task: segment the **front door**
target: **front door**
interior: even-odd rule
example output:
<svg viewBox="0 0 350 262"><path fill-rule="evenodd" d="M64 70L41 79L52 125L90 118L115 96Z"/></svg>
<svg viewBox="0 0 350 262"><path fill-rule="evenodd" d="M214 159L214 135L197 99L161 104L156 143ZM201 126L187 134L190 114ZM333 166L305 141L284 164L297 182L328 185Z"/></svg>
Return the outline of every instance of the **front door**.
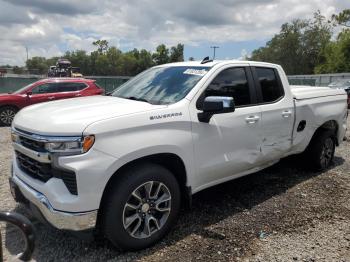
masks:
<svg viewBox="0 0 350 262"><path fill-rule="evenodd" d="M31 94L28 97L29 101L28 101L30 105L33 104L44 102L52 101L56 99L55 92L56 94L56 84L54 83L44 83L46 84L42 84L35 87L31 90Z"/></svg>
<svg viewBox="0 0 350 262"><path fill-rule="evenodd" d="M260 106L256 105L256 94L251 73L250 68L246 66L225 67L221 70L210 83L197 101L197 109L201 109L201 104L205 97L210 96L220 96L233 97L236 108L235 112L213 115L209 123L199 122L195 114L192 114L195 163L197 169L198 183L193 189L197 191L216 183L231 179L235 176L256 166L260 158L261 131L260 128L262 115Z"/></svg>

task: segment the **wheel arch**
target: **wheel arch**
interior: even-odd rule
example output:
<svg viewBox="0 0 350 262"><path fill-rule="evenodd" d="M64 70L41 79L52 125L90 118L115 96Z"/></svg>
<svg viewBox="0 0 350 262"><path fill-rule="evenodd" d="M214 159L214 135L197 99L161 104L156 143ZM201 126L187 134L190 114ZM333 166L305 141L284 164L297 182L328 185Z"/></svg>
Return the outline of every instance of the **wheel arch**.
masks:
<svg viewBox="0 0 350 262"><path fill-rule="evenodd" d="M0 107L0 109L4 107L11 107L17 110L17 113L21 108L16 105L12 104L1 104Z"/></svg>
<svg viewBox="0 0 350 262"><path fill-rule="evenodd" d="M141 157L130 161L126 163L117 169L107 182L102 195L99 208L98 223L101 219L103 214L104 204L109 193L112 188L113 183L121 178L121 174L126 170L131 167L143 164L144 163L152 163L157 164L166 168L173 173L179 184L181 193L181 199L184 206L189 208L191 205L192 195L191 191L191 187L187 186L187 173L185 163L177 154L171 153L158 153L150 155Z"/></svg>
<svg viewBox="0 0 350 262"><path fill-rule="evenodd" d="M329 120L325 122L316 129L310 141L311 144L311 142L320 132L329 131L329 130L333 132L336 145L339 146L338 135L339 125L337 121L335 120Z"/></svg>

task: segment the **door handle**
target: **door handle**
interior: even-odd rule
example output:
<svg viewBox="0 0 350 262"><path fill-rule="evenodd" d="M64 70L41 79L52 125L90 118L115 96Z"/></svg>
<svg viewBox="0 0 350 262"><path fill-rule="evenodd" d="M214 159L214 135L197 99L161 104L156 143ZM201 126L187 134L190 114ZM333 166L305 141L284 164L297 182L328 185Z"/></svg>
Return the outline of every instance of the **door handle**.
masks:
<svg viewBox="0 0 350 262"><path fill-rule="evenodd" d="M76 94L75 97L79 97L83 95L80 94Z"/></svg>
<svg viewBox="0 0 350 262"><path fill-rule="evenodd" d="M260 117L258 116L249 116L245 118L246 122L249 124L253 124L259 121L260 119Z"/></svg>
<svg viewBox="0 0 350 262"><path fill-rule="evenodd" d="M292 111L288 110L282 112L282 116L283 118L287 118L291 116L292 115Z"/></svg>
<svg viewBox="0 0 350 262"><path fill-rule="evenodd" d="M52 100L56 98L53 96L50 97L48 97L48 100Z"/></svg>

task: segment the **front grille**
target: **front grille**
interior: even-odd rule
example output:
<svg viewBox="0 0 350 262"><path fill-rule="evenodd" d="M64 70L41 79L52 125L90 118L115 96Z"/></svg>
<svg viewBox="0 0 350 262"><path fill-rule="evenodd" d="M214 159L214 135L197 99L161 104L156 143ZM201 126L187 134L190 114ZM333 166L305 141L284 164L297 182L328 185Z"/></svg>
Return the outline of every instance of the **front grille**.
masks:
<svg viewBox="0 0 350 262"><path fill-rule="evenodd" d="M20 143L25 147L38 152L46 152L45 145L45 144L46 143L37 141L30 139L29 139L23 136L19 136Z"/></svg>
<svg viewBox="0 0 350 262"><path fill-rule="evenodd" d="M21 170L30 176L35 179L37 179L43 182L47 182L52 176L51 164L42 163L31 158L17 151L16 150L17 161Z"/></svg>
<svg viewBox="0 0 350 262"><path fill-rule="evenodd" d="M17 151L15 151L18 165L20 169L28 175L33 178L41 181L45 183L53 177L57 178L62 179L67 188L70 193L74 195L78 195L76 177L75 173L71 171L54 168L51 164L42 163L31 158Z"/></svg>

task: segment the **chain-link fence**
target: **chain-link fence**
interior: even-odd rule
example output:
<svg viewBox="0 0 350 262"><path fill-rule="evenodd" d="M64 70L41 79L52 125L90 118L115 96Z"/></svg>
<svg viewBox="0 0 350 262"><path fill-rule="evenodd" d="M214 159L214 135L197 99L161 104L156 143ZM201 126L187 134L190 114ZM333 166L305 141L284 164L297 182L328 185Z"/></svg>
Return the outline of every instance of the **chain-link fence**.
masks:
<svg viewBox="0 0 350 262"><path fill-rule="evenodd" d="M15 91L27 85L37 81L41 79L45 78L45 76L30 75L26 76L11 75L9 76L4 76L0 77L0 93L10 93ZM97 84L101 87L105 89L106 92L111 92L119 86L131 78L127 76L87 76L84 78L95 79Z"/></svg>
<svg viewBox="0 0 350 262"><path fill-rule="evenodd" d="M342 73L340 74L333 74L311 75L294 75L288 76L289 83L293 85L299 85L322 86L326 86L332 82L338 81L344 79L350 79L350 73ZM46 77L45 76L31 75L6 75L0 77L0 93L8 93L13 92L29 84L39 80ZM132 77L124 76L86 76L84 78L95 79L97 84L103 88L104 88L106 92L111 92L119 86L130 79Z"/></svg>
<svg viewBox="0 0 350 262"><path fill-rule="evenodd" d="M350 79L350 73L340 73L338 74L328 74L308 75L294 75L288 76L289 83L293 85L302 85L321 86L328 86L330 83L339 81L345 79Z"/></svg>

